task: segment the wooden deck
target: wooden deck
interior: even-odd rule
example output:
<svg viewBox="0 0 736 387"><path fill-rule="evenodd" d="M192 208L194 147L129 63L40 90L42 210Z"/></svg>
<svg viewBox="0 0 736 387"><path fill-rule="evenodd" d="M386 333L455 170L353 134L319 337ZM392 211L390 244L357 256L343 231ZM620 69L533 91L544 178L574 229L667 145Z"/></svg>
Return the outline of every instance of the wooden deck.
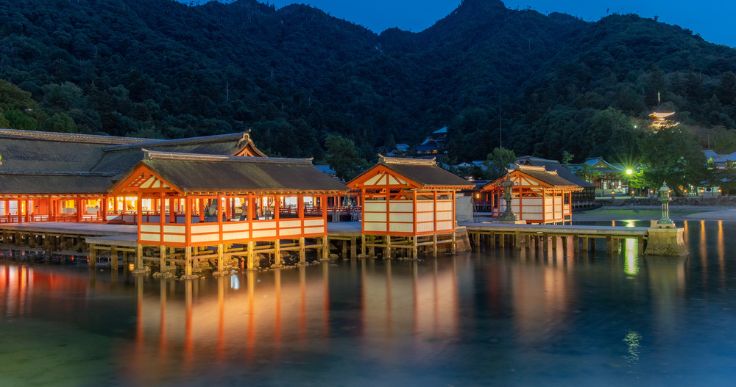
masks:
<svg viewBox="0 0 736 387"><path fill-rule="evenodd" d="M471 243L475 247L486 245L503 247L507 245L519 247L537 241L547 245L549 239L559 238L570 239L575 249L587 251L596 240L605 240L610 252L618 252L622 241L628 239L634 239L638 241L638 249L642 254L649 234L649 228L643 227L629 227L586 225L562 225L512 224L496 222L473 222L462 224L467 228Z"/></svg>

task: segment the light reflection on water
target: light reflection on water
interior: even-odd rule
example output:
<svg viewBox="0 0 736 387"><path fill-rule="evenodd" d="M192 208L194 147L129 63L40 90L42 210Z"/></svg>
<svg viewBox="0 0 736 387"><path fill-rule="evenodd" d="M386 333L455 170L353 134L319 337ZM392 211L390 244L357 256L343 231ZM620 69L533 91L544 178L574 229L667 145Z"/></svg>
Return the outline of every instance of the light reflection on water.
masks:
<svg viewBox="0 0 736 387"><path fill-rule="evenodd" d="M687 229L691 255L689 259L639 257L636 240L626 241L618 257L609 257L602 245L593 253L574 252L570 242L557 241L546 251L534 244L523 250L495 250L419 262L358 260L289 270L257 273L193 282L177 282L48 265L0 264L0 383L141 384L283 384L521 384L622 383L713 384L735 376L736 342L733 288L736 284L732 236L736 224L720 222L689 222Z"/></svg>

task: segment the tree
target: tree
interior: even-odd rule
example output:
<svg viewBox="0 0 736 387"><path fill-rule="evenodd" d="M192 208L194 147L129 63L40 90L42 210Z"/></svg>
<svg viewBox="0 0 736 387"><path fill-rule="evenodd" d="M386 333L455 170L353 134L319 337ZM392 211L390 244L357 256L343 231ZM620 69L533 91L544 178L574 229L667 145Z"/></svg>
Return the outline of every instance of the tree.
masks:
<svg viewBox="0 0 736 387"><path fill-rule="evenodd" d="M563 153L561 161L564 165L570 164L574 158L574 155L566 150L564 150Z"/></svg>
<svg viewBox="0 0 736 387"><path fill-rule="evenodd" d="M344 180L350 180L367 167L367 161L360 156L358 150L353 141L337 134L329 134L325 140L326 152L326 162L335 170L338 177Z"/></svg>
<svg viewBox="0 0 736 387"><path fill-rule="evenodd" d="M686 130L680 127L667 130L663 130L651 135L646 142L644 157L645 162L644 177L649 187L659 187L663 182L667 182L676 192L681 193L690 185L697 185L707 177L707 162L700 146L694 136Z"/></svg>
<svg viewBox="0 0 736 387"><path fill-rule="evenodd" d="M516 156L513 150L505 149L507 148L498 147L488 154L487 159L489 174L491 179L496 179L506 174L508 166L516 161Z"/></svg>

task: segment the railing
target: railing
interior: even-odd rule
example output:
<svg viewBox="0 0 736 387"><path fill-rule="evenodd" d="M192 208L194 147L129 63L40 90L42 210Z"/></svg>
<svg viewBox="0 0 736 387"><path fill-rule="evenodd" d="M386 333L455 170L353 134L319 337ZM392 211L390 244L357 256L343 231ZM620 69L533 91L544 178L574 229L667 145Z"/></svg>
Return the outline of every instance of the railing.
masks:
<svg viewBox="0 0 736 387"><path fill-rule="evenodd" d="M268 220L238 221L232 221L219 223L211 222L191 223L191 243L197 245L212 244L225 242L233 243L263 240L273 240L280 237L288 239L301 237L322 236L327 232L324 218L317 218ZM163 225L163 232L159 223L142 223L141 228L140 242L151 244L158 244L163 243L167 244L182 245L186 243L186 226L180 223Z"/></svg>

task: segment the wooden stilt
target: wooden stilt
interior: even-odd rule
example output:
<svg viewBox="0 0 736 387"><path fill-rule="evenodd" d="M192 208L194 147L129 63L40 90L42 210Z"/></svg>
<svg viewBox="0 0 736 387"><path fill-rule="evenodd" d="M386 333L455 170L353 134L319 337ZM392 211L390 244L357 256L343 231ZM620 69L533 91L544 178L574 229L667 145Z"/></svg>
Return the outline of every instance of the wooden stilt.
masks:
<svg viewBox="0 0 736 387"><path fill-rule="evenodd" d="M281 251L280 240L276 240L274 243L274 263L271 268L280 268L283 266L282 263Z"/></svg>
<svg viewBox="0 0 736 387"><path fill-rule="evenodd" d="M159 249L160 250L159 263L159 270L161 274L165 273L167 270L166 257L167 259L167 249L165 245L161 245Z"/></svg>
<svg viewBox="0 0 736 387"><path fill-rule="evenodd" d="M217 247L217 270L215 274L216 275L226 275L224 261L224 245L220 243Z"/></svg>
<svg viewBox="0 0 736 387"><path fill-rule="evenodd" d="M88 264L90 268L94 269L96 266L97 254L97 250L95 245L90 245L89 250Z"/></svg>
<svg viewBox="0 0 736 387"><path fill-rule="evenodd" d="M350 245L350 259L354 259L357 258L357 238L353 239L352 239L349 241Z"/></svg>
<svg viewBox="0 0 736 387"><path fill-rule="evenodd" d="M365 234L361 234L361 257L364 258L365 258L367 254L367 250L366 241L367 239Z"/></svg>
<svg viewBox="0 0 736 387"><path fill-rule="evenodd" d="M433 234L433 246L432 244L433 250L433 257L435 257L435 259L438 255L438 244L437 235L435 234Z"/></svg>
<svg viewBox="0 0 736 387"><path fill-rule="evenodd" d="M418 258L418 238L417 236L413 236L412 241L412 258L413 260L417 260Z"/></svg>
<svg viewBox="0 0 736 387"><path fill-rule="evenodd" d="M111 266L111 270L117 272L119 267L119 260L117 248L113 246L112 248L111 246L111 254L110 258Z"/></svg>
<svg viewBox="0 0 736 387"><path fill-rule="evenodd" d="M321 260L324 261L329 261L329 254L330 250L329 241L327 235L325 235L322 239L322 255Z"/></svg>
<svg viewBox="0 0 736 387"><path fill-rule="evenodd" d="M187 246L186 248L185 246L185 254L184 275L181 279L194 279L193 272L192 246Z"/></svg>
<svg viewBox="0 0 736 387"><path fill-rule="evenodd" d="M143 246L142 244L138 244L136 250L136 258L135 265L134 274L145 274L146 270L143 261Z"/></svg>

